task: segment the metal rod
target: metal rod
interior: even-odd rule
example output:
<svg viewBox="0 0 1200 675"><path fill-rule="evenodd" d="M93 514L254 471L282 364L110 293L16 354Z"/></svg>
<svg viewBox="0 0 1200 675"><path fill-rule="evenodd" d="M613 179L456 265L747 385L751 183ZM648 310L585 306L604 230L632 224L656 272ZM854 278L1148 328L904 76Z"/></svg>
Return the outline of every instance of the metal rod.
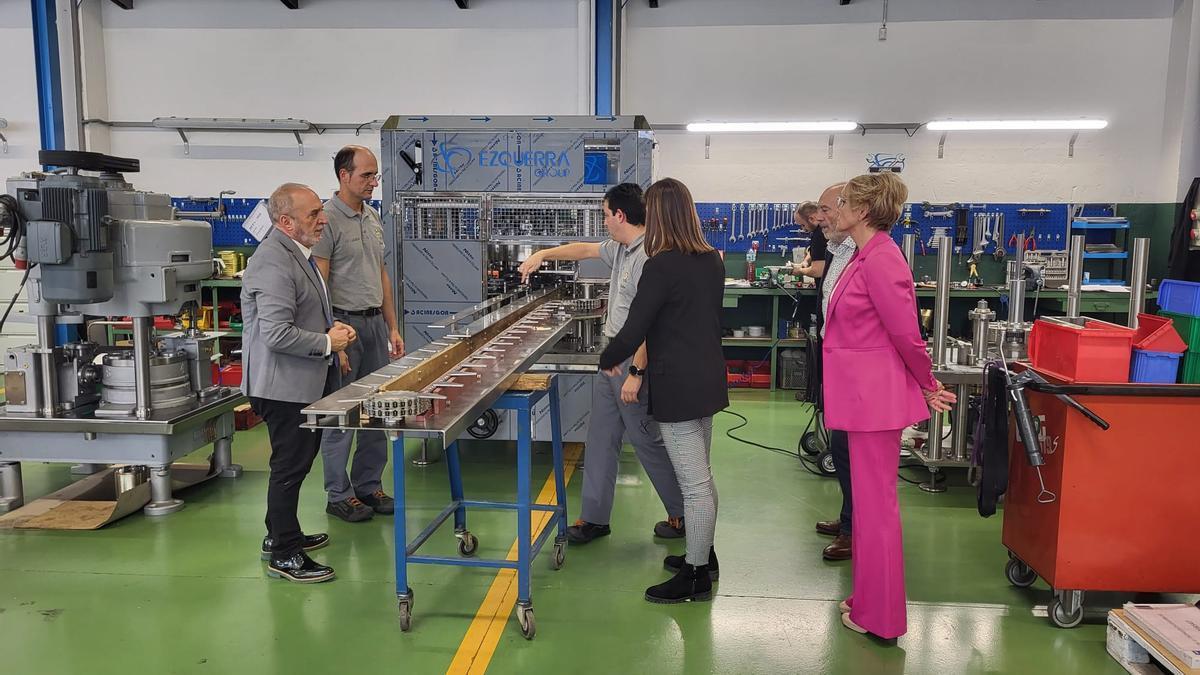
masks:
<svg viewBox="0 0 1200 675"><path fill-rule="evenodd" d="M934 313L933 340L933 364L936 369L945 365L945 359L951 279L951 272L952 240L947 236L938 237L937 270Z"/></svg>
<svg viewBox="0 0 1200 675"><path fill-rule="evenodd" d="M1083 270L1085 235L1071 235L1068 277L1068 285L1066 310L1067 316L1072 318L1080 316L1080 305Z"/></svg>
<svg viewBox="0 0 1200 675"><path fill-rule="evenodd" d="M953 458L957 461L967 461L968 409L969 388L965 385L959 385L955 387L955 392L959 402L954 408L952 422L952 448Z"/></svg>
<svg viewBox="0 0 1200 675"><path fill-rule="evenodd" d="M1023 320L1023 314L1025 294L1025 283L1023 273L1023 268L1019 260L1009 260L1008 266L1009 284L1009 311L1008 318L1010 330L1019 330Z"/></svg>
<svg viewBox="0 0 1200 675"><path fill-rule="evenodd" d="M151 398L151 380L150 363L151 341L150 333L151 329L151 317L133 317L133 339L135 366L135 386L136 404L135 411L138 419L148 419L152 411Z"/></svg>
<svg viewBox="0 0 1200 675"><path fill-rule="evenodd" d="M40 386L41 392L40 413L42 417L52 418L57 417L58 387L58 374L54 356L55 338L55 316L38 316L37 321L37 333L39 349L38 356L40 363Z"/></svg>
<svg viewBox="0 0 1200 675"><path fill-rule="evenodd" d="M0 513L5 513L16 509L24 505L21 465L14 462L12 463L0 463Z"/></svg>
<svg viewBox="0 0 1200 675"><path fill-rule="evenodd" d="M1148 257L1150 240L1146 238L1134 238L1133 247L1130 283L1130 298L1127 325L1132 328L1138 328L1138 314L1144 310Z"/></svg>
<svg viewBox="0 0 1200 675"><path fill-rule="evenodd" d="M915 247L917 234L913 233L907 233L903 235L902 248L904 255L915 275Z"/></svg>

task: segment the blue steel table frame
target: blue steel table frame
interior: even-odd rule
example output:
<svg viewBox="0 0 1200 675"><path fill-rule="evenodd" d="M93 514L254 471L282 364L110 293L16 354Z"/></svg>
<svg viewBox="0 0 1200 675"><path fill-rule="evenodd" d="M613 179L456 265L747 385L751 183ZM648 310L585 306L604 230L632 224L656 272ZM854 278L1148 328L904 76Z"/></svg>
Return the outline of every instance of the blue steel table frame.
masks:
<svg viewBox="0 0 1200 675"><path fill-rule="evenodd" d="M524 636L531 640L535 633L530 584L531 564L557 526L551 562L552 569L560 569L565 559L567 521L564 461L556 376L550 375L548 389L540 391L508 391L492 407L497 410L516 410L518 419L517 470L517 499L515 503L465 500L456 439L444 451L449 475L451 502L407 545L406 509L404 444L402 436L393 441L393 465L397 510L394 520L397 592L401 631L408 631L411 627L413 592L407 582L407 564L414 563L517 570L518 581L517 618ZM466 508L515 510L517 514L517 559L473 559L479 540L467 529ZM549 402L556 498L554 505L535 504L531 498L532 410L541 399L548 396ZM414 555L417 551L452 514L454 518L455 533L461 558ZM536 541L532 541L532 511L547 511L551 516Z"/></svg>

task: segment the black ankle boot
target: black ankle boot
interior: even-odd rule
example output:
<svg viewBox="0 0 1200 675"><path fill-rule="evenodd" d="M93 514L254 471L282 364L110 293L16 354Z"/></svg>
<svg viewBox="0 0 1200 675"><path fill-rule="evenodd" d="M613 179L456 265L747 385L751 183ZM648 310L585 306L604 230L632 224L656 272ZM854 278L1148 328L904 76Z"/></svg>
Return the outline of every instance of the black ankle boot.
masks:
<svg viewBox="0 0 1200 675"><path fill-rule="evenodd" d="M678 573L685 562L685 556L681 555L671 555L664 558L664 569L673 573ZM715 582L719 579L719 563L715 552L715 548L710 548L710 550L707 567L710 579Z"/></svg>
<svg viewBox="0 0 1200 675"><path fill-rule="evenodd" d="M690 601L706 601L711 600L712 583L707 565L703 566L693 566L685 562L677 573L672 579L647 589L645 599L653 603L668 604L680 603Z"/></svg>

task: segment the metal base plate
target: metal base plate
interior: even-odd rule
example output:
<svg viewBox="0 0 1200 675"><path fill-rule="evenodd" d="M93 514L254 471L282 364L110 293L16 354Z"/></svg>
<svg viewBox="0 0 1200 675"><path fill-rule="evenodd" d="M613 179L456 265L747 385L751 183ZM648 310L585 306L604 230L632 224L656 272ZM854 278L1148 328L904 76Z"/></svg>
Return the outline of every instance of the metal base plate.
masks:
<svg viewBox="0 0 1200 675"><path fill-rule="evenodd" d="M243 467L238 464L233 464L224 468L219 475L222 478L240 478L243 473Z"/></svg>
<svg viewBox="0 0 1200 675"><path fill-rule="evenodd" d="M143 508L143 510L146 516L159 516L172 514L180 510L184 507L184 500L172 499L161 502L152 502Z"/></svg>

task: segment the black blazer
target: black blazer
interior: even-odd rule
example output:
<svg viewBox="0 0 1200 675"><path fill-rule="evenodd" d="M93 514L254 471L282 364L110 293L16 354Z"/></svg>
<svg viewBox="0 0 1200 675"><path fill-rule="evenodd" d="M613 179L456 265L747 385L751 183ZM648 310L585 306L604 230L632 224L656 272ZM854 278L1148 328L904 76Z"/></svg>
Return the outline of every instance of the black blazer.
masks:
<svg viewBox="0 0 1200 675"><path fill-rule="evenodd" d="M728 406L725 362L721 345L722 330L720 321L725 271L719 254L715 251L702 254L686 254L665 250L647 260L626 323L600 356L600 368L605 369L617 366L634 354L644 340L647 344L648 359L647 374L650 396L649 413L659 422L681 422L710 416Z"/></svg>

